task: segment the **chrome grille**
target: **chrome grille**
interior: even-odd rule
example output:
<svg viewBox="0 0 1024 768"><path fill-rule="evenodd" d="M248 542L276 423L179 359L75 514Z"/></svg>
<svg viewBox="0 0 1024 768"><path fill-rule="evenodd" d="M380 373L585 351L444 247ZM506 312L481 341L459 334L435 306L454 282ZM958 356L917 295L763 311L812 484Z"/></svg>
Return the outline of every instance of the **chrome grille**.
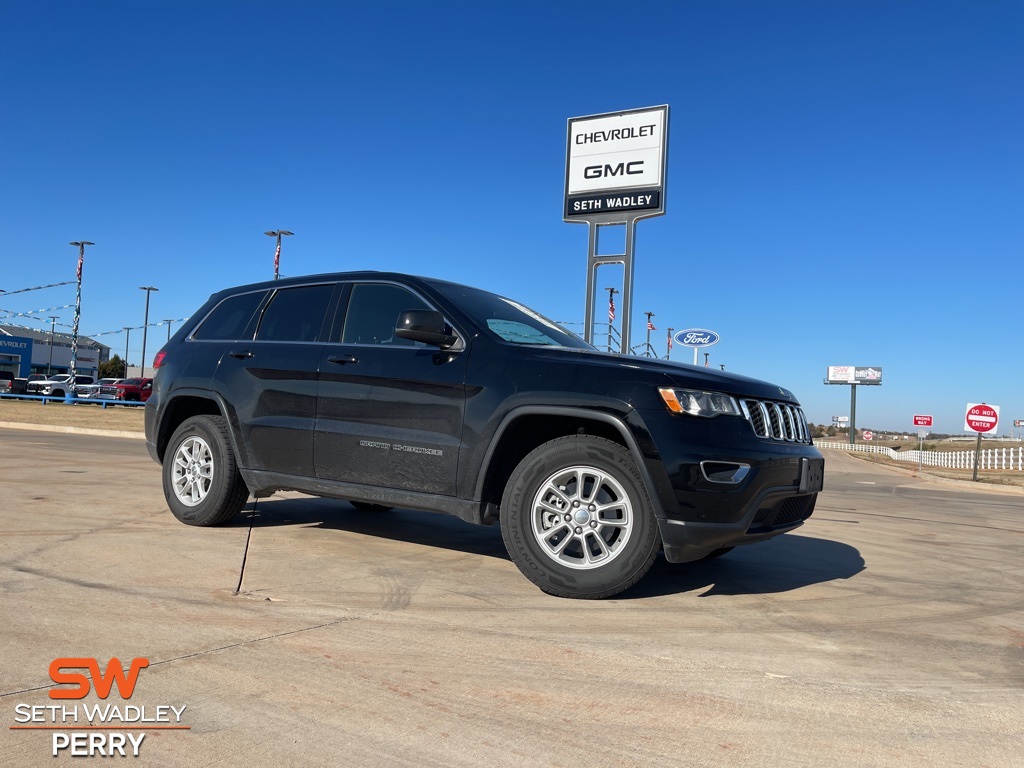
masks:
<svg viewBox="0 0 1024 768"><path fill-rule="evenodd" d="M756 435L761 438L789 442L810 444L811 440L804 413L800 407L786 403L741 398L740 403L744 415L750 423Z"/></svg>

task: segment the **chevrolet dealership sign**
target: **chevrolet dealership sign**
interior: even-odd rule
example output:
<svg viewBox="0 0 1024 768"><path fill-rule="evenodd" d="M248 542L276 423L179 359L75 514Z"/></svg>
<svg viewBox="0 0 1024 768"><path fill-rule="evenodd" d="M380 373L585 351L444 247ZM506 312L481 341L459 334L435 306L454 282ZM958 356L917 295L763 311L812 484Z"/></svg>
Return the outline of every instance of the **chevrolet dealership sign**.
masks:
<svg viewBox="0 0 1024 768"><path fill-rule="evenodd" d="M637 218L664 214L665 172L667 153L668 106L648 108L569 119L564 220L600 216L615 219L617 214L628 212Z"/></svg>

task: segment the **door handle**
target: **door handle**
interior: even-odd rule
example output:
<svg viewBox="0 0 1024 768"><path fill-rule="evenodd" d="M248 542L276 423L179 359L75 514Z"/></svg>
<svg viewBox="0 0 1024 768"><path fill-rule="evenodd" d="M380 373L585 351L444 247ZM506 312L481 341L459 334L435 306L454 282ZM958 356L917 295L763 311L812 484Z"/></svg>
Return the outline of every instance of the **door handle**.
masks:
<svg viewBox="0 0 1024 768"><path fill-rule="evenodd" d="M237 359L248 359L254 357L254 353L249 350L243 350L241 351L232 351L228 353L228 356Z"/></svg>
<svg viewBox="0 0 1024 768"><path fill-rule="evenodd" d="M328 362L340 365L358 363L358 358L352 355L340 355L336 356L332 355L327 358Z"/></svg>

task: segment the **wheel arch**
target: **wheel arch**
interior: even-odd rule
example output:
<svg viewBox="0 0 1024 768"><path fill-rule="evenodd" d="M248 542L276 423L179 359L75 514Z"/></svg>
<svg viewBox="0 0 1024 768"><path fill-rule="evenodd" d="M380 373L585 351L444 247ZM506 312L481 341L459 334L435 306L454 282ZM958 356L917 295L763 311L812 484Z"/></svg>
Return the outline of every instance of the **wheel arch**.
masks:
<svg viewBox="0 0 1024 768"><path fill-rule="evenodd" d="M201 415L222 416L226 419L231 446L240 466L248 466L248 452L243 450L236 432L237 423L234 413L218 393L202 390L184 390L176 392L163 408L156 440L156 450L162 462L172 435L181 423L191 417Z"/></svg>
<svg viewBox="0 0 1024 768"><path fill-rule="evenodd" d="M632 430L623 418L615 414L583 408L537 405L519 407L506 414L496 430L486 450L482 464L483 470L477 479L476 496L483 503L487 517L496 516L505 486L513 471L527 454L540 445L558 437L583 433L605 438L621 445L629 451L645 484L656 516L662 519L665 515L657 492L658 487L651 476L644 455Z"/></svg>

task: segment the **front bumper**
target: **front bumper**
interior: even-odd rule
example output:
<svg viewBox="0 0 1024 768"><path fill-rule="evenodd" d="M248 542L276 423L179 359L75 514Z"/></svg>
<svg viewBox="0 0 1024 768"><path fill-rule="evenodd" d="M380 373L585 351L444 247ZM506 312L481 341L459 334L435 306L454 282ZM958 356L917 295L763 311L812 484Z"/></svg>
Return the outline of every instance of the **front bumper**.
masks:
<svg viewBox="0 0 1024 768"><path fill-rule="evenodd" d="M657 453L647 456L647 467L654 481L662 513L659 522L666 557L671 563L698 560L716 549L761 541L794 529L812 514L817 494L823 487L824 458L812 444L758 437L745 419L737 417L698 418L685 415L666 420L660 412L644 418Z"/></svg>
<svg viewBox="0 0 1024 768"><path fill-rule="evenodd" d="M658 519L665 557L669 562L680 563L698 560L722 547L734 547L766 540L798 528L813 512L818 493L794 495L792 488L769 488L757 497L736 523L705 523L666 518Z"/></svg>

